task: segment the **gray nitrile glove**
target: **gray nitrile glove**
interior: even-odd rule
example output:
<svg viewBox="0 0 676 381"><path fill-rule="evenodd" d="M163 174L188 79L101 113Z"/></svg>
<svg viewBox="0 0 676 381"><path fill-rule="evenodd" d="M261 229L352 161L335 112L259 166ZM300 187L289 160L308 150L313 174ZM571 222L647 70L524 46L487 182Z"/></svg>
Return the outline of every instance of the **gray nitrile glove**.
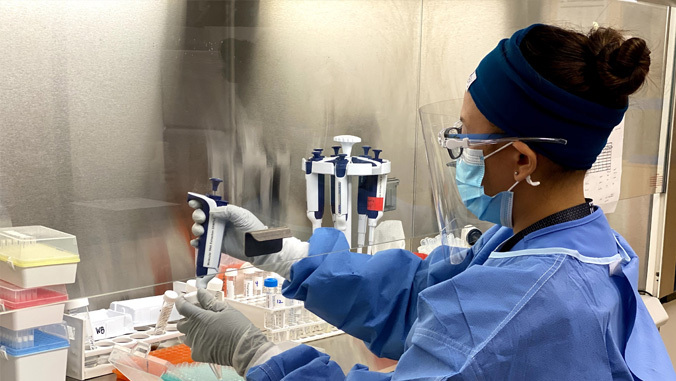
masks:
<svg viewBox="0 0 676 381"><path fill-rule="evenodd" d="M275 272L288 279L291 265L300 259L308 256L309 244L301 241L294 237L283 239L283 246L281 252L255 257L247 257L244 253L244 234L248 232L268 229L252 212L234 205L213 208L210 213L212 217L226 221L222 247L223 252L238 259L249 262L263 270ZM199 238L204 232L201 225L206 219L206 215L200 208L201 206L197 200L191 200L191 206L196 209L191 216L195 222L192 231L198 238L192 240L190 244L196 248L199 244Z"/></svg>
<svg viewBox="0 0 676 381"><path fill-rule="evenodd" d="M193 360L201 362L232 366L242 377L250 366L255 365L255 361L264 353L274 349L275 345L269 342L259 329L254 326L244 315L224 302L219 302L206 290L198 289L197 296L200 306L194 305L182 297L177 299L176 306L179 313L186 317L177 324L178 330L185 335L185 344L191 347Z"/></svg>

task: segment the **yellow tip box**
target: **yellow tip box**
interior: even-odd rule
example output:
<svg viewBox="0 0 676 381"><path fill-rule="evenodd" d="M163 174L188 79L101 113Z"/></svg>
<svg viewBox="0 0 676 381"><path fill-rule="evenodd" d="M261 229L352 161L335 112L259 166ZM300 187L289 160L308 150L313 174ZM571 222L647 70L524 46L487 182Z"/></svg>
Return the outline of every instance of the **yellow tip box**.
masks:
<svg viewBox="0 0 676 381"><path fill-rule="evenodd" d="M0 278L6 281L23 288L32 288L74 283L76 274L77 264L80 260L75 236L42 226L25 226L0 228Z"/></svg>

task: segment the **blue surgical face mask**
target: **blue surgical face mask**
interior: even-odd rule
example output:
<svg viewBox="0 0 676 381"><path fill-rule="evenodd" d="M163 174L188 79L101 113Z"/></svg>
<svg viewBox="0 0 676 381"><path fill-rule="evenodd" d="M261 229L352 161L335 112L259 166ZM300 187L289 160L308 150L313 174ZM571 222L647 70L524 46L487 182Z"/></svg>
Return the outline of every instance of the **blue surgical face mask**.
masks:
<svg viewBox="0 0 676 381"><path fill-rule="evenodd" d="M460 196L465 206L479 219L501 225L509 228L513 227L512 215L513 203L513 194L512 189L519 183L518 181L507 190L499 193L492 197L485 194L482 182L485 172L485 167L484 163L486 159L512 144L510 143L484 157L482 150L464 148L461 159L456 164L456 182Z"/></svg>

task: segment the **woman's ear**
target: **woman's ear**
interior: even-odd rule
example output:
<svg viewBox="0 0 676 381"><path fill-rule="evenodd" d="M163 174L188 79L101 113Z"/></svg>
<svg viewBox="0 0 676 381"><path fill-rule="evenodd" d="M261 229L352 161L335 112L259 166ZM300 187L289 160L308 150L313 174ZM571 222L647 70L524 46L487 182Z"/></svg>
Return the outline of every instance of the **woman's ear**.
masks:
<svg viewBox="0 0 676 381"><path fill-rule="evenodd" d="M514 170L514 177L515 181L523 181L535 171L537 167L537 154L526 144L520 141L513 142L513 146L519 153L519 157L517 161L516 167Z"/></svg>

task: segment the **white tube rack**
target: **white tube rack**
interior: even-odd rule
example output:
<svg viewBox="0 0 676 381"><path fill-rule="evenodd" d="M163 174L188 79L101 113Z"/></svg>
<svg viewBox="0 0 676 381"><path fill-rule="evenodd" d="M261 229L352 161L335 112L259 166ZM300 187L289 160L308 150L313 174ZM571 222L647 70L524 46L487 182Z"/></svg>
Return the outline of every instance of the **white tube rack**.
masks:
<svg viewBox="0 0 676 381"><path fill-rule="evenodd" d="M278 343L285 341L292 341L300 343L304 343L344 333L315 315L300 304L275 308L267 308L265 294L248 298L226 299L229 304L241 312L273 342ZM290 314L294 315L293 322L286 318ZM272 324L269 322L277 322Z"/></svg>
<svg viewBox="0 0 676 381"><path fill-rule="evenodd" d="M160 344L168 341L177 339L184 335L176 330L176 324L169 324L165 333L161 335L152 335L153 327L151 326L136 327L133 333L126 334L112 338L95 341L96 349L90 350L85 350L84 329L85 319L76 316L64 315L64 318L71 330L70 345L68 355L67 376L80 380L84 380L112 373L115 366L109 363L108 358L115 345L120 345L126 347L131 347L140 342L151 344Z"/></svg>

